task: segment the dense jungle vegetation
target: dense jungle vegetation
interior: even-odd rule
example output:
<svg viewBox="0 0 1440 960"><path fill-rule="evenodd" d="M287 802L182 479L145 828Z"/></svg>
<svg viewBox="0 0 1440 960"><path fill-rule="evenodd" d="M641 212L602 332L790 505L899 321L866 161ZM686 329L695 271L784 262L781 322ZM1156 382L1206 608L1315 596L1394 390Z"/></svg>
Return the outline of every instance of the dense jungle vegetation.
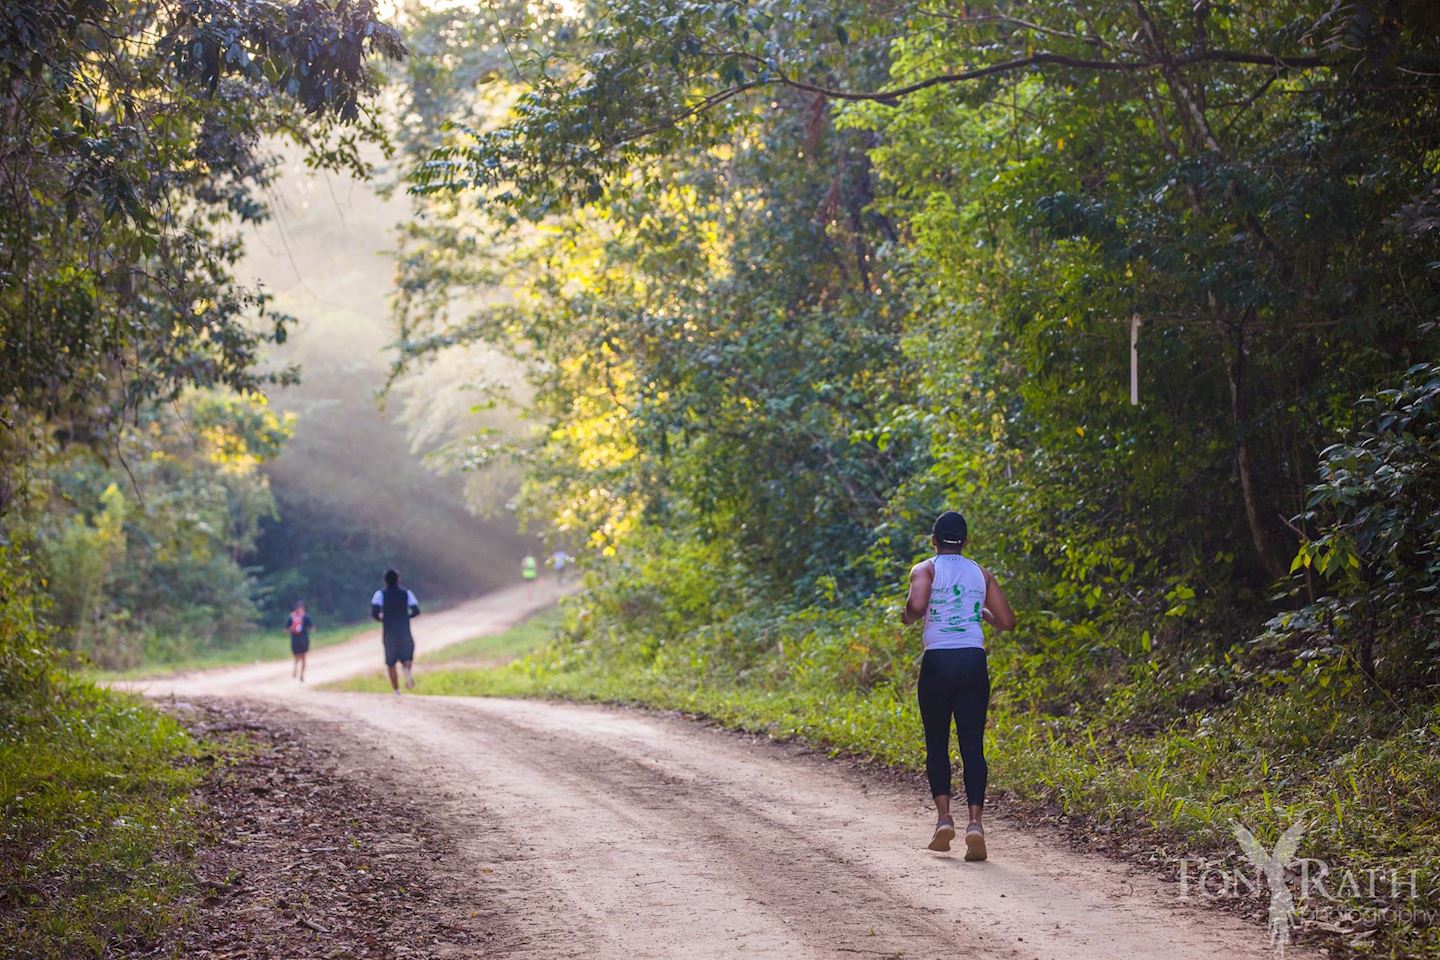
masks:
<svg viewBox="0 0 1440 960"><path fill-rule="evenodd" d="M1425 4L1235 6L1036 2L952 14L904 4L881 15L839 5L606 3L580 19L501 24L433 14L429 45L464 51L509 33L490 58L413 58L410 145L434 141L432 112L455 121L413 175L423 214L407 236L398 315L410 359L477 339L500 343L531 364L541 428L528 444L475 444L474 464L513 454L529 464L528 509L556 531L613 560L594 569L648 635L678 606L677 628L811 609L851 609L895 588L897 571L924 549L928 519L949 504L972 516L974 549L1015 582L1031 615L1023 640L1171 664L1232 654L1272 620L1273 644L1347 660L1392 693L1427 689L1435 676L1428 591L1434 538L1429 444L1435 388L1437 85L1427 71L1440 51L1437 15ZM465 111L476 81L524 82L509 115L478 131ZM509 302L456 316L451 298L502 281L514 290ZM1130 393L1130 337L1137 326L1138 397Z"/></svg>

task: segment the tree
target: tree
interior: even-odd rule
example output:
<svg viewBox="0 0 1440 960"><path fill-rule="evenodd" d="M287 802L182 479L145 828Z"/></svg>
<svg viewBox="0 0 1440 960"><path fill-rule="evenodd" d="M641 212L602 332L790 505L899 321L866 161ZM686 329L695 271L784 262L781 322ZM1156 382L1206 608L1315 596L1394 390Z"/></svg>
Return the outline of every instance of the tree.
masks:
<svg viewBox="0 0 1440 960"><path fill-rule="evenodd" d="M118 425L155 401L174 399L187 387L224 385L244 391L294 373L262 374L255 368L262 344L283 339L289 318L267 313L264 295L236 284L232 270L240 249L229 225L265 215L260 196L274 169L264 139L284 135L304 145L311 163L363 171L357 143L380 138L380 128L361 108L377 84L368 57L398 58L404 50L397 33L378 19L369 0L308 0L283 5L246 0L97 3L44 0L9 9L0 30L0 251L0 450L7 468L0 477L0 513L13 500L21 479L15 472L47 433L113 451Z"/></svg>
<svg viewBox="0 0 1440 960"><path fill-rule="evenodd" d="M277 414L261 396L191 390L171 405L146 407L116 438L116 448L129 468L103 466L82 446L56 452L44 471L44 496L32 496L18 519L35 538L35 552L48 579L58 643L109 667L133 667L148 655L190 653L207 644L232 640L253 626L259 590L246 561L258 543L261 522L274 516L276 504L260 464L278 454L293 429L293 416Z"/></svg>
<svg viewBox="0 0 1440 960"><path fill-rule="evenodd" d="M1349 421L1350 399L1431 351L1436 307L1433 177L1440 90L1432 70L1440 45L1433 6L1413 3L1244 7L1102 0L943 10L911 3L879 11L858 4L617 2L592 5L570 42L552 42L505 123L439 149L415 175L420 192L479 189L491 207L538 220L590 205L597 211L682 181L711 198L733 156L774 140L797 111L810 110L820 131L833 116L874 167L857 210L880 229L887 294L902 311L906 348L865 362L916 365L924 388L862 429L877 438L929 431L936 468L903 481L887 516L924 514L947 490L991 511L1023 560L1087 614L1120 597L1148 617L1178 607L1166 595L1196 588L1223 602L1259 600L1300 542L1286 522L1300 512L1320 448ZM776 224L809 214L817 200L783 181L774 162ZM1141 317L1142 407L1126 404L1127 328ZM786 288L792 263L777 244L754 250L767 293ZM709 324L725 305L718 282L691 294ZM733 430L758 444L763 415L751 407ZM672 437L639 436L638 461ZM645 286L648 294L682 284L680 270ZM769 371L746 345L740 366ZM806 404L804 387L789 386L789 403ZM843 184L838 150L823 155ZM749 462L768 462L768 452L748 445ZM699 397L665 390L678 407ZM689 406L686 415L708 418L711 407ZM783 329L804 330L792 313Z"/></svg>
<svg viewBox="0 0 1440 960"><path fill-rule="evenodd" d="M895 289L877 254L894 229L865 210L873 188L864 134L837 134L808 98L787 94L769 107L774 119L719 148L697 147L654 160L663 175L622 177L588 209L556 208L542 229L532 231L501 214L490 219L503 238L449 193L421 193L429 220L409 232L401 263L400 334L409 362L452 345L484 339L529 362L537 433L529 442L495 450L486 437L475 442L472 459L477 465L512 452L531 468L523 503L546 528L613 554L636 529L653 524L673 535L733 546L763 593L792 579L834 578L850 589L869 582L869 572L834 552L836 542L863 548L911 449L898 442L886 449L855 442L914 372L895 361L900 318ZM456 318L447 309L500 281L511 298Z"/></svg>

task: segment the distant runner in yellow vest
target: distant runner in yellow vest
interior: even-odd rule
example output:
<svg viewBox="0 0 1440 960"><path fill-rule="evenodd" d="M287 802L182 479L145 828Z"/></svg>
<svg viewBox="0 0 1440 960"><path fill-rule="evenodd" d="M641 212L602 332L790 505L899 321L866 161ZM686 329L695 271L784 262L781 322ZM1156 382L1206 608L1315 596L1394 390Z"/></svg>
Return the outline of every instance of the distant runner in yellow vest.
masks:
<svg viewBox="0 0 1440 960"><path fill-rule="evenodd" d="M527 597L533 597L535 581L538 575L538 566L536 558L532 555L526 555L522 562L522 577L525 581L527 585Z"/></svg>

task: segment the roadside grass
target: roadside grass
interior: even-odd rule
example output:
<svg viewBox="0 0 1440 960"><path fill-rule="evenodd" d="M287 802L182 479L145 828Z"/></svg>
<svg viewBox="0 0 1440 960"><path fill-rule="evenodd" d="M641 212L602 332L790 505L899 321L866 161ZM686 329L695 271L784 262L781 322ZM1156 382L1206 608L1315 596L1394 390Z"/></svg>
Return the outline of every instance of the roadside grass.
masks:
<svg viewBox="0 0 1440 960"><path fill-rule="evenodd" d="M563 622L563 614L559 608L551 607L536 613L501 633L475 637L428 654L421 652L417 657L417 666L439 666L447 664L498 666L538 649L555 636ZM339 682L326 688L358 692L385 692L389 690L389 682L383 674L377 673ZM416 677L420 693L455 693L449 689L442 690L432 685L438 680L450 677L455 670L448 669L438 672L424 669Z"/></svg>
<svg viewBox="0 0 1440 960"><path fill-rule="evenodd" d="M204 775L199 746L172 720L129 696L106 691L86 682L62 679L45 711L11 720L0 732L0 937L5 955L46 960L112 956L117 945L135 949L154 943L166 928L184 919L178 900L190 881L185 864L198 836L189 794Z"/></svg>
<svg viewBox="0 0 1440 960"><path fill-rule="evenodd" d="M281 628L248 633L234 643L222 647L206 648L194 654L172 658L152 657L140 666L119 671L85 670L82 674L89 679L104 681L141 679L178 671L202 669L290 658L289 638ZM377 626L371 620L347 625L311 630L311 650L341 643Z"/></svg>
<svg viewBox="0 0 1440 960"><path fill-rule="evenodd" d="M563 615L558 607L550 607L534 614L499 634L476 637L427 654L423 652L417 658L419 663L444 664L462 661L483 661L497 665L538 649L555 636L563 623Z"/></svg>
<svg viewBox="0 0 1440 960"><path fill-rule="evenodd" d="M1355 954L1440 958L1440 706L1391 703L1341 665L1297 680L1255 685L1228 702L1184 710L1183 697L1213 684L1206 670L1161 675L1145 667L1112 682L1104 696L1072 703L1063 711L1045 710L1027 697L1024 657L1001 650L991 656L994 685L987 749L994 786L1032 810L1065 813L1076 830L1100 826L1130 854L1174 871L1183 857L1253 873L1233 835L1233 823L1245 824L1270 850L1279 834L1298 819L1308 824L1299 855L1324 859L1334 877L1349 869L1359 872L1359 888L1347 890L1337 880L1304 903L1306 919L1335 935ZM733 728L798 739L916 772L920 791L923 760L911 662L892 664L880 679L856 684L817 666L824 654L802 643L747 667L712 662L704 649L636 652L636 646L577 644L560 639L506 666L432 671L423 677L426 694L546 698L635 704L701 714ZM1365 878L1374 869L1381 878L1379 897L1369 895ZM1399 876L1402 900L1386 900L1391 877ZM383 684L357 684L350 689L385 689Z"/></svg>

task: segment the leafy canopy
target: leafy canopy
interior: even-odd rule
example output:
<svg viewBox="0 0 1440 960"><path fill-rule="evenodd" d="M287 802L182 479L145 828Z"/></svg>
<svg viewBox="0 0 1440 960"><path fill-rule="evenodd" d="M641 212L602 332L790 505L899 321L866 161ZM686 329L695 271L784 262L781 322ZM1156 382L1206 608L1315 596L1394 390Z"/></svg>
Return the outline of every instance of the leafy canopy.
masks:
<svg viewBox="0 0 1440 960"><path fill-rule="evenodd" d="M380 139L381 129L361 106L377 87L371 57L398 58L404 50L396 30L380 22L369 0L303 0L299 3L42 0L9 8L0 29L0 105L5 116L0 164L0 437L7 465L21 461L47 423L74 440L101 443L120 420L154 401L172 399L187 386L227 385L244 391L278 377L256 371L263 344L284 339L288 317L267 314L264 295L236 284L232 271L240 250L230 225L264 217L262 195L275 169L265 138L288 137L303 145L312 164L363 171L359 141ZM13 479L0 483L0 510L13 495Z"/></svg>

